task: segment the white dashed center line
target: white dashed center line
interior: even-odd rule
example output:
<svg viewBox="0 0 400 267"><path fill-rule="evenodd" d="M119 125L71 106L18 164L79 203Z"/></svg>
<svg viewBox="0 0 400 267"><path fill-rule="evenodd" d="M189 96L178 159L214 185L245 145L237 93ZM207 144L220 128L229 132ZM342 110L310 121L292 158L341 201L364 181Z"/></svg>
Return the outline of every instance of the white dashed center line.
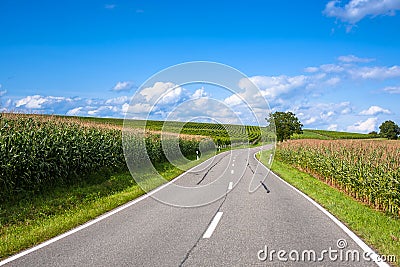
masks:
<svg viewBox="0 0 400 267"><path fill-rule="evenodd" d="M218 224L222 216L223 212L217 212L217 213L213 219L205 233L203 234L203 238L210 238Z"/></svg>
<svg viewBox="0 0 400 267"><path fill-rule="evenodd" d="M228 190L232 190L233 186L233 182L229 182L228 189Z"/></svg>

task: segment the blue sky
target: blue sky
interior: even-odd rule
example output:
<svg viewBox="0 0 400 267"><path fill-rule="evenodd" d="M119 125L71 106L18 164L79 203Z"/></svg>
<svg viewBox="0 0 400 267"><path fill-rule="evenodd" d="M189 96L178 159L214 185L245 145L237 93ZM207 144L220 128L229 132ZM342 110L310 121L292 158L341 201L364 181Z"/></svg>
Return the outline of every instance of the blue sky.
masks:
<svg viewBox="0 0 400 267"><path fill-rule="evenodd" d="M108 117L123 117L130 99L139 86L155 73L175 64L197 60L218 62L229 65L241 71L257 84L273 110L285 111L290 110L296 113L306 128L312 128L366 132L376 130L383 121L390 119L400 124L400 14L400 0L288 1L148 1L36 1L0 0L0 84L1 110L42 113ZM177 91L171 104L176 105L200 88L192 87ZM217 92L211 87L203 86L204 96L212 96L223 101L229 101L228 96Z"/></svg>

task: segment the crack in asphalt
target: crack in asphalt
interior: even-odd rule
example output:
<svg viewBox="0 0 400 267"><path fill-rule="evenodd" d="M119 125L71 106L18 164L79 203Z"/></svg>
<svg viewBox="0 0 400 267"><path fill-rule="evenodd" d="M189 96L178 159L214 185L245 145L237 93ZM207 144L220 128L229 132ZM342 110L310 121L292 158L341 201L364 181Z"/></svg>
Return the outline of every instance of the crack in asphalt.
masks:
<svg viewBox="0 0 400 267"><path fill-rule="evenodd" d="M249 163L247 163L247 167L250 169L253 174L255 174L255 172L251 167Z"/></svg>
<svg viewBox="0 0 400 267"><path fill-rule="evenodd" d="M228 195L228 191L227 191L221 203L216 211L209 222L205 231L203 231L203 232L196 241L195 243L186 254L185 256L179 265L179 267L183 266L183 265L189 257L191 253L198 244L208 227L209 226L216 215L221 209L223 205L226 200Z"/></svg>
<svg viewBox="0 0 400 267"><path fill-rule="evenodd" d="M267 192L268 193L270 193L270 191L265 184L261 181L260 182L261 184Z"/></svg>
<svg viewBox="0 0 400 267"><path fill-rule="evenodd" d="M213 167L214 167L224 158L229 154L227 154L222 157L213 165L206 171L204 175L196 184L197 185L199 185L205 178Z"/></svg>
<svg viewBox="0 0 400 267"><path fill-rule="evenodd" d="M261 184L268 194L269 192L270 194L270 191L263 181L260 181ZM255 172L252 168L249 163L247 163L247 167L250 169L253 174L255 174Z"/></svg>

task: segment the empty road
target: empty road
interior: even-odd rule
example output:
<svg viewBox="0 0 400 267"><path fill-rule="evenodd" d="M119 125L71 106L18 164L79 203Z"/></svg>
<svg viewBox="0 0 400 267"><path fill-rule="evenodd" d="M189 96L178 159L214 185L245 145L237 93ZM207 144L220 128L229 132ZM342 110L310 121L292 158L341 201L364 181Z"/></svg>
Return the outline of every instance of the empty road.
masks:
<svg viewBox="0 0 400 267"><path fill-rule="evenodd" d="M3 261L6 266L311 266L377 266L372 262L368 262L362 259L363 250L350 236L320 209L295 190L269 171L255 159L254 155L260 148L236 150L222 153L192 169L174 181L175 185L204 188L191 194L186 191L181 195L171 190L171 185L167 185L149 197L143 197L130 203L111 215L45 246L7 262ZM212 199L211 203L193 208L170 206L155 199L171 198L176 202L182 199L182 203L202 203ZM360 255L360 261L352 261L356 250Z"/></svg>

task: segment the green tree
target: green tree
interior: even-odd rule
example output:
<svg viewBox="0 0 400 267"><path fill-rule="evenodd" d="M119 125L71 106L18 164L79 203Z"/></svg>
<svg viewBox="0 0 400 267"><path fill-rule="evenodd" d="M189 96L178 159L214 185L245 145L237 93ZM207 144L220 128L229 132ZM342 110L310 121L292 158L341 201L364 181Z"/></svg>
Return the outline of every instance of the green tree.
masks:
<svg viewBox="0 0 400 267"><path fill-rule="evenodd" d="M270 113L270 117L265 119L269 122L270 127L275 127L276 131L277 140L282 142L282 141L290 139L290 138L294 133L301 134L303 133L302 130L303 125L301 124L299 120L295 115L294 113L290 112L273 112L275 113Z"/></svg>
<svg viewBox="0 0 400 267"><path fill-rule="evenodd" d="M369 135L373 138L378 138L379 136L379 134L375 131L373 131L367 134Z"/></svg>
<svg viewBox="0 0 400 267"><path fill-rule="evenodd" d="M383 137L393 140L397 140L397 139L400 134L400 127L394 122L390 120L388 121L386 121L379 126L380 132L379 134Z"/></svg>

